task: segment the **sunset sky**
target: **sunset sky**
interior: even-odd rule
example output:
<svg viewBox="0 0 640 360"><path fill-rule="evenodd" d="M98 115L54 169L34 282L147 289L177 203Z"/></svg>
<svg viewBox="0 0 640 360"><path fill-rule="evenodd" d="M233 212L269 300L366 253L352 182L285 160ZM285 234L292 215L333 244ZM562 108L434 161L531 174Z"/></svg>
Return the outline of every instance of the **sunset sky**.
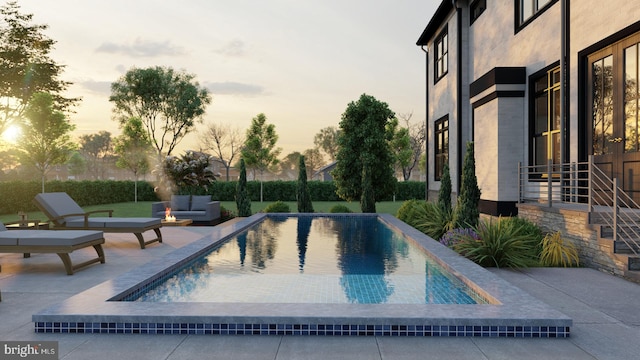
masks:
<svg viewBox="0 0 640 360"><path fill-rule="evenodd" d="M347 104L365 93L385 102L398 114L413 113L413 122L425 121L424 54L415 43L439 4L436 0L296 0L186 0L182 1L138 0L81 1L73 0L18 0L22 13L34 14L33 23L49 25L46 35L57 42L51 56L58 64L66 65L62 78L74 83L66 95L84 99L71 117L78 135L108 130L115 136L120 134L109 103L110 85L132 67L168 66L195 75L198 82L210 90L214 100L207 108L205 123L216 122L235 125L244 133L257 113L265 113L268 122L275 125L283 155L313 147L313 136L325 127L338 125ZM197 136L191 135L178 147L179 151L198 148Z"/></svg>

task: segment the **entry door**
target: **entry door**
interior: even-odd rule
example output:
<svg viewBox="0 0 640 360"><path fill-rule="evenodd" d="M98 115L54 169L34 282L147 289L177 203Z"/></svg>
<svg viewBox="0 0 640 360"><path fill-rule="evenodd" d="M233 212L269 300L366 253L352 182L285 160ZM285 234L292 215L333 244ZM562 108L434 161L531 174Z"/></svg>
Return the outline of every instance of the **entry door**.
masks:
<svg viewBox="0 0 640 360"><path fill-rule="evenodd" d="M640 34L636 34L588 57L589 65L588 83L590 87L589 101L592 124L591 133L593 154L595 163L610 177L618 179L620 187L638 203L640 203L640 134L639 93L638 89L639 69Z"/></svg>

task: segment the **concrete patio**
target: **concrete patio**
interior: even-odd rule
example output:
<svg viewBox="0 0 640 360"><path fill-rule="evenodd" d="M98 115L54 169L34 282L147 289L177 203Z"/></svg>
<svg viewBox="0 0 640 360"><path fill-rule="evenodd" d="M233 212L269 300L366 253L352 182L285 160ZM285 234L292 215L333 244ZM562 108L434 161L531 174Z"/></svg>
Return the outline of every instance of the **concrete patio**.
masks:
<svg viewBox="0 0 640 360"><path fill-rule="evenodd" d="M570 339L449 338L363 337L230 336L166 335L39 334L35 333L31 315L54 303L61 301L201 238L203 233L208 231L206 227L163 228L164 243L151 245L142 251L129 234L105 234L106 264L95 264L68 277L59 258L53 254L35 254L25 260L21 254L0 254L0 290L2 294L0 305L0 341L58 341L60 359L112 359L118 356L126 356L138 359L328 359L602 359L631 359L640 357L640 285L590 269L570 269L540 268L517 271L496 269L492 272L574 319ZM92 255L88 249L71 254L78 260Z"/></svg>

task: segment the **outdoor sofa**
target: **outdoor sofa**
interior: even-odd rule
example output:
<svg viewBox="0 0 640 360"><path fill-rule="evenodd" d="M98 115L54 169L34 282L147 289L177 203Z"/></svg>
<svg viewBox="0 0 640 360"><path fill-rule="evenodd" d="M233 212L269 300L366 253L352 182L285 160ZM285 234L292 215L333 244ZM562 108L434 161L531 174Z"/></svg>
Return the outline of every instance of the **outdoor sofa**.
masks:
<svg viewBox="0 0 640 360"><path fill-rule="evenodd" d="M220 201L212 201L210 195L172 195L171 201L165 201L152 203L152 217L165 217L166 208L170 208L171 215L178 219L189 219L193 220L194 224L213 225L220 220Z"/></svg>
<svg viewBox="0 0 640 360"><path fill-rule="evenodd" d="M102 245L105 241L102 231L82 230L38 230L28 229L8 230L0 221L0 253L22 253L26 255L32 253L56 253L61 259L68 275L72 275L75 270L98 262L105 263L105 257ZM92 245L99 257L73 265L69 254L78 249L84 248Z"/></svg>
<svg viewBox="0 0 640 360"><path fill-rule="evenodd" d="M147 245L154 242L162 243L162 235L160 230L162 226L161 218L134 218L112 217L113 210L98 210L86 212L65 192L54 192L50 193L43 193L37 194L34 200L36 205L48 218L53 224L54 230L63 229L69 229L98 230L107 233L133 233L137 238L142 250ZM143 233L151 230L155 231L156 237L150 240L144 240ZM91 217L96 213L108 213L108 217Z"/></svg>

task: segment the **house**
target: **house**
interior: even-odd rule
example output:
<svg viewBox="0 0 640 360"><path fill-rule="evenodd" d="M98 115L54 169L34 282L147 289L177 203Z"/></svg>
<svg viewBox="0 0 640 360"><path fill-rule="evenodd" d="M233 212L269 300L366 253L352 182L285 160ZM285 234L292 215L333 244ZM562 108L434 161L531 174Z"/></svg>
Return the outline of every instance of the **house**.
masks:
<svg viewBox="0 0 640 360"><path fill-rule="evenodd" d="M595 163L613 178L617 177L623 188L635 199L640 199L640 115L638 104L640 21L640 2L623 0L602 1L588 0L488 0L446 1L441 3L417 41L426 54L427 80L427 164L429 198L436 197L444 163L449 162L454 195L458 192L466 141L474 141L476 172L481 193L480 212L493 215L517 214L520 182L518 163L527 166L584 162L593 154Z"/></svg>
<svg viewBox="0 0 640 360"><path fill-rule="evenodd" d="M616 0L606 1L584 0L443 0L417 41L425 56L426 75L427 151L427 186L429 199L437 198L443 166L449 163L454 197L459 191L466 142L473 141L475 149L476 174L481 191L480 212L491 215L516 215L531 219L548 231L562 231L563 237L579 245L581 262L585 265L640 281L640 235L635 231L640 225L640 210L619 212L619 208L640 209L640 85L640 1Z"/></svg>
<svg viewBox="0 0 640 360"><path fill-rule="evenodd" d="M332 177L331 173L336 166L338 162L334 161L326 165L315 171L312 177L313 180L322 181L333 181L333 177Z"/></svg>

